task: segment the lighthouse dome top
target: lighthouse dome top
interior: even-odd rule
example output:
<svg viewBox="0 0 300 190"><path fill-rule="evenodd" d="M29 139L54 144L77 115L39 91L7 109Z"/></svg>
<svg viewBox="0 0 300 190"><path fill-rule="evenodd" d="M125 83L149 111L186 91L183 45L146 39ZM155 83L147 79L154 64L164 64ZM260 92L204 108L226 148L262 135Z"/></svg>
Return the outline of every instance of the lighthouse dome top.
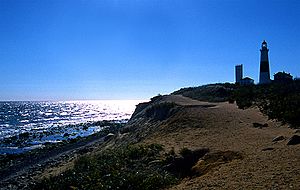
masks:
<svg viewBox="0 0 300 190"><path fill-rule="evenodd" d="M267 44L265 40L262 42L262 48L267 48Z"/></svg>

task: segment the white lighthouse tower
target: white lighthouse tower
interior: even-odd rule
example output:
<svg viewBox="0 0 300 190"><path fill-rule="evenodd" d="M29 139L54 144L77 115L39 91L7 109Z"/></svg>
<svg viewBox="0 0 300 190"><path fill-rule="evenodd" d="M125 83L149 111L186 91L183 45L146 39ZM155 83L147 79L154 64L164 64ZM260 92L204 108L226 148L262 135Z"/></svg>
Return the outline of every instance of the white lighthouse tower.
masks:
<svg viewBox="0 0 300 190"><path fill-rule="evenodd" d="M270 74L269 61L268 57L268 53L269 49L268 50L266 41L263 41L262 46L262 48L260 50L261 54L260 65L259 82L259 84L266 84L271 83Z"/></svg>

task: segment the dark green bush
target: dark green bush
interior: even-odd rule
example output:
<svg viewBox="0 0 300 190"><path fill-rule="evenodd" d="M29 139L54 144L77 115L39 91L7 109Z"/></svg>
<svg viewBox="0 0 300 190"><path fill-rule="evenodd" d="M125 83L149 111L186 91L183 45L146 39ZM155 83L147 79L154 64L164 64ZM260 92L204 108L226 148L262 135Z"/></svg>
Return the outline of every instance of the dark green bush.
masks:
<svg viewBox="0 0 300 190"><path fill-rule="evenodd" d="M195 87L183 88L179 90L172 93L172 94L177 95L181 95L202 101L217 102L221 102L228 101L229 99L232 95L233 91L236 87L236 85L228 83L224 83L226 84L212 84Z"/></svg>
<svg viewBox="0 0 300 190"><path fill-rule="evenodd" d="M179 152L180 155L184 157L191 154L192 152L190 149L186 148L182 148Z"/></svg>
<svg viewBox="0 0 300 190"><path fill-rule="evenodd" d="M178 94L195 99L203 101L211 101L215 102L222 101L227 101L230 103L234 103L235 100L240 109L246 109L250 107L255 106L259 107L262 113L266 114L270 119L276 119L285 123L289 123L291 127L298 128L300 127L300 81L292 81L284 83L273 83L265 85L256 85L242 86L234 84L224 83L226 84L213 84L196 87L184 88L174 92L173 94Z"/></svg>
<svg viewBox="0 0 300 190"><path fill-rule="evenodd" d="M197 161L210 151L206 148L203 148L195 150L191 150L187 148L182 148L179 152L179 154L182 156L177 157L179 156L169 154L166 160L165 159L166 165L166 169L175 175L179 178L184 178L187 176L191 176L193 175L192 168L197 162Z"/></svg>
<svg viewBox="0 0 300 190"><path fill-rule="evenodd" d="M276 119L285 123L289 123L293 127L297 128L300 127L300 81L293 81L289 83L274 83L267 85L248 86L242 87L237 88L234 93L234 99L236 100L238 107L244 109L252 106L253 105L258 106L263 113L267 115L271 119Z"/></svg>

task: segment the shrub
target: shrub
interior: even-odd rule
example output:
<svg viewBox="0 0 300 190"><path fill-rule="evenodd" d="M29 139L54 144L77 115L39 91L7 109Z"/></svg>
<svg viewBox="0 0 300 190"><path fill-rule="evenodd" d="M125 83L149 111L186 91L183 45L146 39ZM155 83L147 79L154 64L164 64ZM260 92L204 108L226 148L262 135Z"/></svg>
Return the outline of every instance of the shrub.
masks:
<svg viewBox="0 0 300 190"><path fill-rule="evenodd" d="M192 170L192 168L196 163L199 159L209 152L209 151L207 148L199 149L193 151L187 148L182 148L179 153L181 155L180 157L172 156L167 157L166 161L167 165L167 170L174 174L175 175L179 178L184 178L184 177L193 175L191 168Z"/></svg>
<svg viewBox="0 0 300 190"><path fill-rule="evenodd" d="M34 186L33 189L70 189L71 186L74 189L143 189L157 189L167 187L177 182L175 177L162 169L160 162L152 162L160 158L160 151L163 149L161 145L153 144L152 145L128 146L121 148L109 150L106 150L99 154L94 156L85 156L76 161L74 168L54 177L46 178L41 181ZM148 164L151 162L156 164Z"/></svg>
<svg viewBox="0 0 300 190"><path fill-rule="evenodd" d="M291 124L291 127L297 128L300 127L300 81L294 81L292 82L283 84L281 83L273 83L275 84L242 87L237 88L234 93L234 99L236 100L238 107L244 109L252 106L253 105L258 106L262 113L266 114L270 119L276 119L285 123Z"/></svg>
<svg viewBox="0 0 300 190"><path fill-rule="evenodd" d="M223 84L213 84L196 87L184 88L181 89L172 93L173 94L177 95L181 95L202 101L217 102L221 102L228 101L229 97L231 97L233 92L233 90L237 87L233 84L227 83Z"/></svg>
<svg viewBox="0 0 300 190"><path fill-rule="evenodd" d="M255 85L243 86L232 84L227 83L223 84L213 84L196 87L184 88L174 92L171 94L178 94L195 99L203 101L211 101L215 102L222 101L227 101L230 103L234 103L235 100L240 109L246 109L253 106L258 106L262 113L266 114L270 119L276 119L285 123L289 123L291 127L298 128L300 127L300 81L294 81L283 83L273 83L265 85Z"/></svg>

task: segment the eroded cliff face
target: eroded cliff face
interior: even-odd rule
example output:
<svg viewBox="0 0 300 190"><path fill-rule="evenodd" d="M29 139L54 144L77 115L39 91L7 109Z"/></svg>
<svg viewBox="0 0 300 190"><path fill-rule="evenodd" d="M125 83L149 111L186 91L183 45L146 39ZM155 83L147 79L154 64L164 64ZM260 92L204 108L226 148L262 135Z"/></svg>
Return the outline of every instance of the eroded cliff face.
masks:
<svg viewBox="0 0 300 190"><path fill-rule="evenodd" d="M182 106L179 105L169 100L168 96L158 96L153 98L149 102L141 103L137 106L131 118L128 122L125 127L120 130L120 132L115 140L116 145L127 144L137 143L144 139L158 129L160 125L161 125L178 112L179 112Z"/></svg>

